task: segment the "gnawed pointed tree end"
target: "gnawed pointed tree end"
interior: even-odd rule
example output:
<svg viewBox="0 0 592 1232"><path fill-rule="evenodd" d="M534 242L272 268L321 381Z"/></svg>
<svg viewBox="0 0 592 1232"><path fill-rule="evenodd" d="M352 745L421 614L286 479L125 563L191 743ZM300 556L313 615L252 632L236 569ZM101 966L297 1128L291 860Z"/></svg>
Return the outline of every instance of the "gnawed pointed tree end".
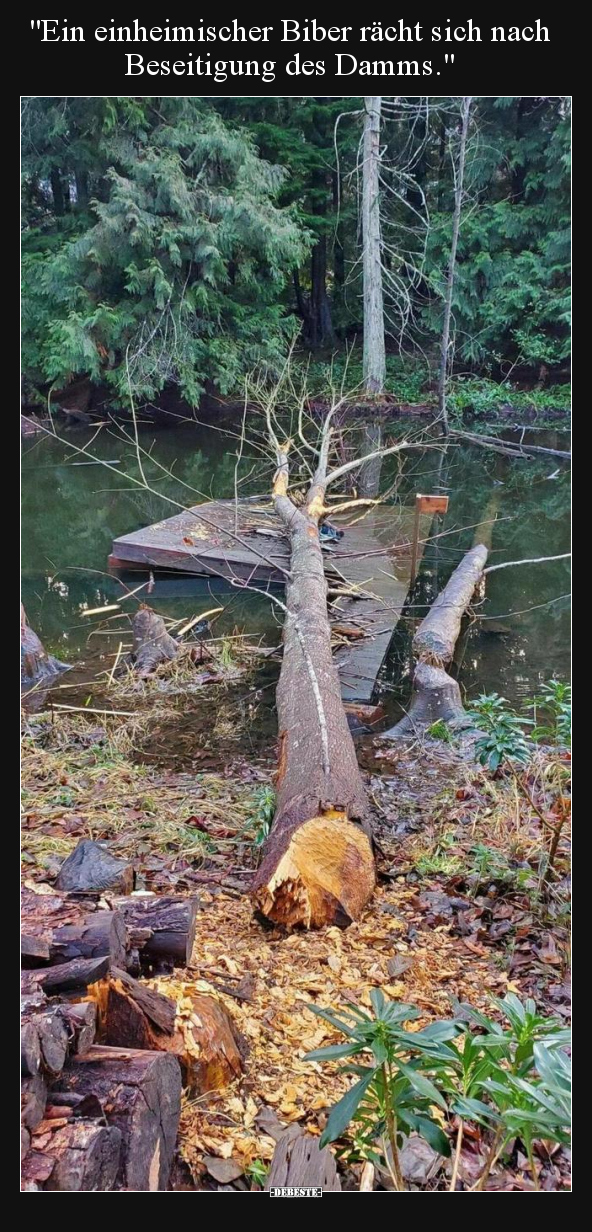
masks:
<svg viewBox="0 0 592 1232"><path fill-rule="evenodd" d="M286 847L275 858L273 834L254 891L255 906L270 920L288 927L318 928L327 925L347 926L359 917L375 886L375 866L370 842L363 830L352 822L341 812L329 811L305 821L294 830Z"/></svg>

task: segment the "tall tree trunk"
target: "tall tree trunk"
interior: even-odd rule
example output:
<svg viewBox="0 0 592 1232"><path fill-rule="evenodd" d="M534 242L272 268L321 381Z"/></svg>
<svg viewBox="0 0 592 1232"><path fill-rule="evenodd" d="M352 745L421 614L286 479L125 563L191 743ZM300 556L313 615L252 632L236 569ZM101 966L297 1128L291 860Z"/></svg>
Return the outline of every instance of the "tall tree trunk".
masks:
<svg viewBox="0 0 592 1232"><path fill-rule="evenodd" d="M363 190L362 213L364 329L363 366L364 385L367 394L379 394L383 391L386 373L380 218L380 143L381 97L365 97L365 111L363 149Z"/></svg>
<svg viewBox="0 0 592 1232"><path fill-rule="evenodd" d="M76 204L79 209L84 209L88 206L89 198L88 173L84 170L80 170L75 172L76 200Z"/></svg>
<svg viewBox="0 0 592 1232"><path fill-rule="evenodd" d="M357 487L358 493L361 498L374 499L378 497L383 459L379 452L382 444L382 426L378 420L364 425L364 451L369 454L377 454L360 468L359 480Z"/></svg>
<svg viewBox="0 0 592 1232"><path fill-rule="evenodd" d="M337 295L342 299L345 280L344 226L340 216L341 187L339 174L334 172L332 181L333 191L333 214L338 221L335 229L333 249L334 281L335 286L333 300L334 308Z"/></svg>
<svg viewBox="0 0 592 1232"><path fill-rule="evenodd" d="M66 206L65 201L64 190L60 170L54 166L50 173L50 180L55 216L60 217L64 215Z"/></svg>
<svg viewBox="0 0 592 1232"><path fill-rule="evenodd" d="M450 337L450 329L457 249L462 206L467 138L472 97L464 96L461 105L461 132L458 165L456 169L455 200L452 228L452 235L444 309L444 314L441 344L440 367L438 391L438 403L442 432L447 436L449 429L447 402L447 378Z"/></svg>
<svg viewBox="0 0 592 1232"><path fill-rule="evenodd" d="M311 346L315 349L333 343L334 337L330 306L326 289L327 262L326 237L323 235L314 246L311 256L311 291L310 304Z"/></svg>
<svg viewBox="0 0 592 1232"><path fill-rule="evenodd" d="M370 840L359 823L365 820L367 805L354 747L342 701L338 673L332 657L331 634L327 608L327 587L318 531L319 520L324 514L326 458L323 454L304 507L296 508L287 494L288 480L287 445L278 447L279 465L274 486L274 504L289 537L291 552L290 576L286 587L283 661L276 695L280 744L279 768L276 780L277 804L274 821L254 887L257 905L266 916L287 926L317 927L326 924L347 924L358 917L374 888L375 872Z"/></svg>

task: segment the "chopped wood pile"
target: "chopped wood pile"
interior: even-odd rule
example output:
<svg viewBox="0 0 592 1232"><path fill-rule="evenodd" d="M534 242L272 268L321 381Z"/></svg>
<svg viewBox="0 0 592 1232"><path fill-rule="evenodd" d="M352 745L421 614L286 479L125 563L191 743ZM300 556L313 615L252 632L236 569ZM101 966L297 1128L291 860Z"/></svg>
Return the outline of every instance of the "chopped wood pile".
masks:
<svg viewBox="0 0 592 1232"><path fill-rule="evenodd" d="M208 986L177 1001L164 995L145 980L189 964L195 935L197 899L158 896L151 893L132 893L134 870L109 856L98 844L84 840L66 861L58 878L63 888L55 892L22 889L21 1064L21 1128L23 1189L75 1191L102 1190L166 1190L177 1138L183 1085L196 1095L224 1085L241 1073L243 1043L225 1007ZM115 893L104 885L108 871ZM71 891L72 884L84 885L84 890Z"/></svg>

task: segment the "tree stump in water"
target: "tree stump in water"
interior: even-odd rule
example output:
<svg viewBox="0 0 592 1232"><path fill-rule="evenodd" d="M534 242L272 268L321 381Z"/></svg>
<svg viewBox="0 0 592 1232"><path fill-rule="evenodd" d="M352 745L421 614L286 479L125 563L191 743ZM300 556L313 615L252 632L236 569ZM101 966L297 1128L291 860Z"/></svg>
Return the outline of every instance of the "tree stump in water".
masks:
<svg viewBox="0 0 592 1232"><path fill-rule="evenodd" d="M486 545L478 542L465 556L419 626L413 640L413 651L417 661L414 674L412 694L408 712L400 722L383 734L383 738L390 739L420 734L436 722L457 723L463 720L465 713L458 684L444 669L452 661L464 614L482 577L488 553Z"/></svg>
<svg viewBox="0 0 592 1232"><path fill-rule="evenodd" d="M175 659L179 650L179 644L168 633L163 619L147 606L141 606L132 619L133 646L131 658L137 673L140 677L147 677L163 662Z"/></svg>
<svg viewBox="0 0 592 1232"><path fill-rule="evenodd" d="M117 1186L130 1190L155 1191L166 1189L175 1147L181 1107L181 1072L177 1059L167 1053L94 1045L87 1054L68 1063L56 1085L59 1091L81 1095L90 1095L99 1099L108 1124L121 1132L121 1152L117 1174Z"/></svg>

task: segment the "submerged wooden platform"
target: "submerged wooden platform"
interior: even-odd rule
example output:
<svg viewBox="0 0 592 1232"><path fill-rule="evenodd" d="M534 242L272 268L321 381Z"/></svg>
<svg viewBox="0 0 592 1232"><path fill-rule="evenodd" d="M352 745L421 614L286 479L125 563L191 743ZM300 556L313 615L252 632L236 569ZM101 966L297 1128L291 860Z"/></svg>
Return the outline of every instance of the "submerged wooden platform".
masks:
<svg viewBox="0 0 592 1232"><path fill-rule="evenodd" d="M414 512L409 509L383 506L348 521L348 514L334 520L345 532L341 540L324 551L330 593L332 618L338 638L340 626L355 629L362 635L337 648L336 659L341 676L344 701L370 702L378 675L409 590ZM109 561L112 568L147 568L218 577L256 584L283 583L289 562L286 540L270 500L262 496L235 501L217 501L200 505L145 528L114 540ZM420 539L429 531L430 518L420 519Z"/></svg>

